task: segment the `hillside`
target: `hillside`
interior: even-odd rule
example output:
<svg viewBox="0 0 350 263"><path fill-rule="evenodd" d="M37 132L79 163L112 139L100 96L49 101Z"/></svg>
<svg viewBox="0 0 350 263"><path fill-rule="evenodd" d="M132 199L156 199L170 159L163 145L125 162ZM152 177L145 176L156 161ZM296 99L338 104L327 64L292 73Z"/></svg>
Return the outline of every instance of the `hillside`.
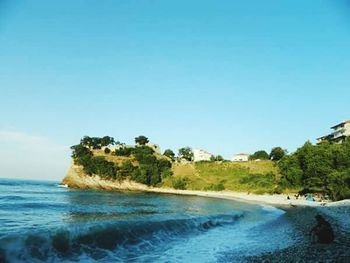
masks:
<svg viewBox="0 0 350 263"><path fill-rule="evenodd" d="M106 136L101 138L84 136L80 143L71 147L74 169L79 176L71 176L69 172L64 181L70 186L84 187L80 184L74 183L73 177L80 182L85 177L95 178L98 186L98 179L104 180L104 184L111 182L133 182L141 184L149 188L173 188L177 190L230 191L246 192L259 194L268 193L298 193L302 195L309 194L316 195L323 199L342 200L350 197L350 138L339 144L330 143L326 141L316 145L307 142L293 153L289 154L280 147L273 148L269 156L265 151L258 151L251 156L254 161L242 162L232 162L226 161L220 156L212 156L211 161L197 162L192 162L194 155L190 147L180 148L177 156L169 149L165 150L162 156L158 146L149 142L147 137L139 136L135 138L135 145L131 146L115 141L112 137Z"/></svg>
<svg viewBox="0 0 350 263"><path fill-rule="evenodd" d="M271 160L257 162L253 161L239 163L226 161L222 162L204 162L180 164L176 163L172 165L173 176L165 179L163 183L163 187L174 187L174 182L181 180L185 183L185 189L192 190L210 190L219 191L223 190L236 191L240 191L256 193L272 193L276 190L279 177L279 171Z"/></svg>
<svg viewBox="0 0 350 263"><path fill-rule="evenodd" d="M177 189L219 191L223 190L249 192L254 193L272 193L277 189L278 169L272 161L263 161L257 162L253 161L238 163L224 161L222 162L201 162L195 163L191 162L181 163L173 162L171 165L171 175L167 176L162 176L162 181L152 185L163 188L173 188ZM76 188L96 188L112 190L116 189L141 190L147 186L147 184L133 179L132 174L126 174L123 178L98 176L95 174L88 174L82 165L73 163L63 181L63 183ZM97 157L102 158L110 164L114 164L118 169L118 173L122 172L123 168L127 164L132 164L133 167L143 166L138 159L133 153L128 156L118 156L112 153L106 153L101 149L96 150L91 150L92 157ZM158 160L164 160L169 162L170 159L166 157L153 152L152 155ZM131 169L130 171L125 171L131 173L135 170Z"/></svg>

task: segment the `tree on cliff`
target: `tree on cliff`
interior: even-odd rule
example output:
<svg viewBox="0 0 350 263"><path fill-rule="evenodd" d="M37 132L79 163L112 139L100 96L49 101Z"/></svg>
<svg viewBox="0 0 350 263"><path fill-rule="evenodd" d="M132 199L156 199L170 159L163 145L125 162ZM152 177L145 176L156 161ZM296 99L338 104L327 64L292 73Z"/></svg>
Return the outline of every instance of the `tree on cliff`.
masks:
<svg viewBox="0 0 350 263"><path fill-rule="evenodd" d="M182 147L184 148L180 148L178 154L179 157L185 159L189 161L192 161L193 159L193 153L191 148L189 147Z"/></svg>
<svg viewBox="0 0 350 263"><path fill-rule="evenodd" d="M270 156L269 156L271 160L276 161L278 161L282 159L286 154L286 150L285 150L280 147L274 147L271 151Z"/></svg>
<svg viewBox="0 0 350 263"><path fill-rule="evenodd" d="M114 145L115 143L115 141L113 137L108 136L104 136L103 138L102 136L101 142L101 146L105 146Z"/></svg>
<svg viewBox="0 0 350 263"><path fill-rule="evenodd" d="M249 156L249 160L256 160L258 159L263 160L267 160L269 159L269 155L266 151L262 150L258 150L260 151L257 151L253 154Z"/></svg>
<svg viewBox="0 0 350 263"><path fill-rule="evenodd" d="M135 143L139 145L146 145L149 141L150 140L146 137L142 135L139 136L135 138Z"/></svg>
<svg viewBox="0 0 350 263"><path fill-rule="evenodd" d="M163 154L163 155L168 157L172 160L176 159L175 158L175 153L170 149L166 149Z"/></svg>

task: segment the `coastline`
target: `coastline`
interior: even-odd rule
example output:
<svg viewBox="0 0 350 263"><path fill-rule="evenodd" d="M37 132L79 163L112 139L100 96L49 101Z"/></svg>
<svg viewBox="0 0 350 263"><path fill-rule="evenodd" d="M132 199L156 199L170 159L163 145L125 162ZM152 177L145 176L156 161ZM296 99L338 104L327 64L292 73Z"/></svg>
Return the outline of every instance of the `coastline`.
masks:
<svg viewBox="0 0 350 263"><path fill-rule="evenodd" d="M153 193L197 196L226 199L271 206L286 212L282 215L292 226L294 230L293 239L299 241L290 247L284 249L280 249L259 255L246 258L244 262L314 262L314 260L322 258L328 262L349 262L350 258L350 251L348 248L350 244L350 223L349 219L350 211L350 200L344 200L336 202L329 202L325 203L308 201L301 199L296 199L291 195L291 199L287 199L287 194L271 195L261 195L227 191L218 192L208 191L180 190L165 188L160 188L150 187L130 181L116 181L105 180L97 176L85 176L82 172L80 167L72 165L65 179L61 182L71 188L116 191L146 192ZM308 234L316 222L314 216L321 213L331 224L335 233L335 242L329 245L318 244L312 243ZM229 262L230 256L228 256L223 262Z"/></svg>
<svg viewBox="0 0 350 263"><path fill-rule="evenodd" d="M71 188L116 191L121 191L144 192L164 194L186 195L233 200L264 205L269 205L283 210L287 212L290 210L297 210L297 208L314 208L315 213L320 213L338 224L343 229L348 232L350 232L350 222L348 218L350 214L350 199L334 202L326 202L308 201L304 199L296 199L292 194L290 200L286 194L262 195L228 191L217 192L211 191L181 190L166 188L149 187L145 185L131 181L126 180L122 181L115 180L115 181L106 180L96 175L94 176L85 176L82 170L82 167L72 164L66 176L61 183ZM309 219L310 220L314 220L313 218Z"/></svg>
<svg viewBox="0 0 350 263"><path fill-rule="evenodd" d="M235 200L239 200L247 202L257 203L276 206L284 206L288 207L305 206L319 207L330 206L350 206L350 199L334 202L325 202L309 201L301 198L297 199L291 194L289 200L287 194L263 194L261 195L241 192L225 191L211 191L189 190L181 190L170 188L150 187L142 184L127 180L120 181L116 180L113 181L104 179L96 175L94 176L88 176L84 175L81 167L76 165L71 165L71 166L65 178L63 179L62 184L72 188L117 191L129 191L144 192L168 194L197 196Z"/></svg>

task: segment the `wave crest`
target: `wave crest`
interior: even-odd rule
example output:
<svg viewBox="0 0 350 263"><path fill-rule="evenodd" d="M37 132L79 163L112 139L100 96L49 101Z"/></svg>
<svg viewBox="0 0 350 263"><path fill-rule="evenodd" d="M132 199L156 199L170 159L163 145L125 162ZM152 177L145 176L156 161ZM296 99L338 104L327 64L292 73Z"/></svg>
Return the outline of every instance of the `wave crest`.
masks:
<svg viewBox="0 0 350 263"><path fill-rule="evenodd" d="M63 259L78 260L80 255L84 254L96 260L106 256L108 252L146 242L146 239L148 245L152 246L158 243L169 242L175 238L184 237L188 235L195 235L214 228L235 223L245 215L243 214L235 215L220 215L209 217L200 217L185 219L158 221L126 222L106 223L77 230L57 230L47 234L41 233L31 233L23 235L15 235L4 237L0 239L0 262L33 262L54 261L59 258Z"/></svg>

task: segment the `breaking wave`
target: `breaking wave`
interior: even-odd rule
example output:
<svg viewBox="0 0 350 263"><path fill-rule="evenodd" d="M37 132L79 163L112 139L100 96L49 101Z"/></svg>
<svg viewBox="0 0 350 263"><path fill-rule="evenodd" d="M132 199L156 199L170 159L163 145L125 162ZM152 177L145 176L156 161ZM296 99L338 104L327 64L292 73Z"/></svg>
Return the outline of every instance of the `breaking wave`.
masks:
<svg viewBox="0 0 350 263"><path fill-rule="evenodd" d="M93 262L108 257L111 252L120 251L124 250L124 254L131 253L128 250L141 245L144 249L153 247L161 243L163 247L164 244L172 242L173 240L199 234L212 229L228 225L232 225L244 217L244 213L231 215L220 215L208 217L198 217L194 218L160 221L124 222L108 223L83 228L73 229L61 229L45 233L31 232L5 236L0 239L0 262L44 262L79 261L83 257L90 258Z"/></svg>

